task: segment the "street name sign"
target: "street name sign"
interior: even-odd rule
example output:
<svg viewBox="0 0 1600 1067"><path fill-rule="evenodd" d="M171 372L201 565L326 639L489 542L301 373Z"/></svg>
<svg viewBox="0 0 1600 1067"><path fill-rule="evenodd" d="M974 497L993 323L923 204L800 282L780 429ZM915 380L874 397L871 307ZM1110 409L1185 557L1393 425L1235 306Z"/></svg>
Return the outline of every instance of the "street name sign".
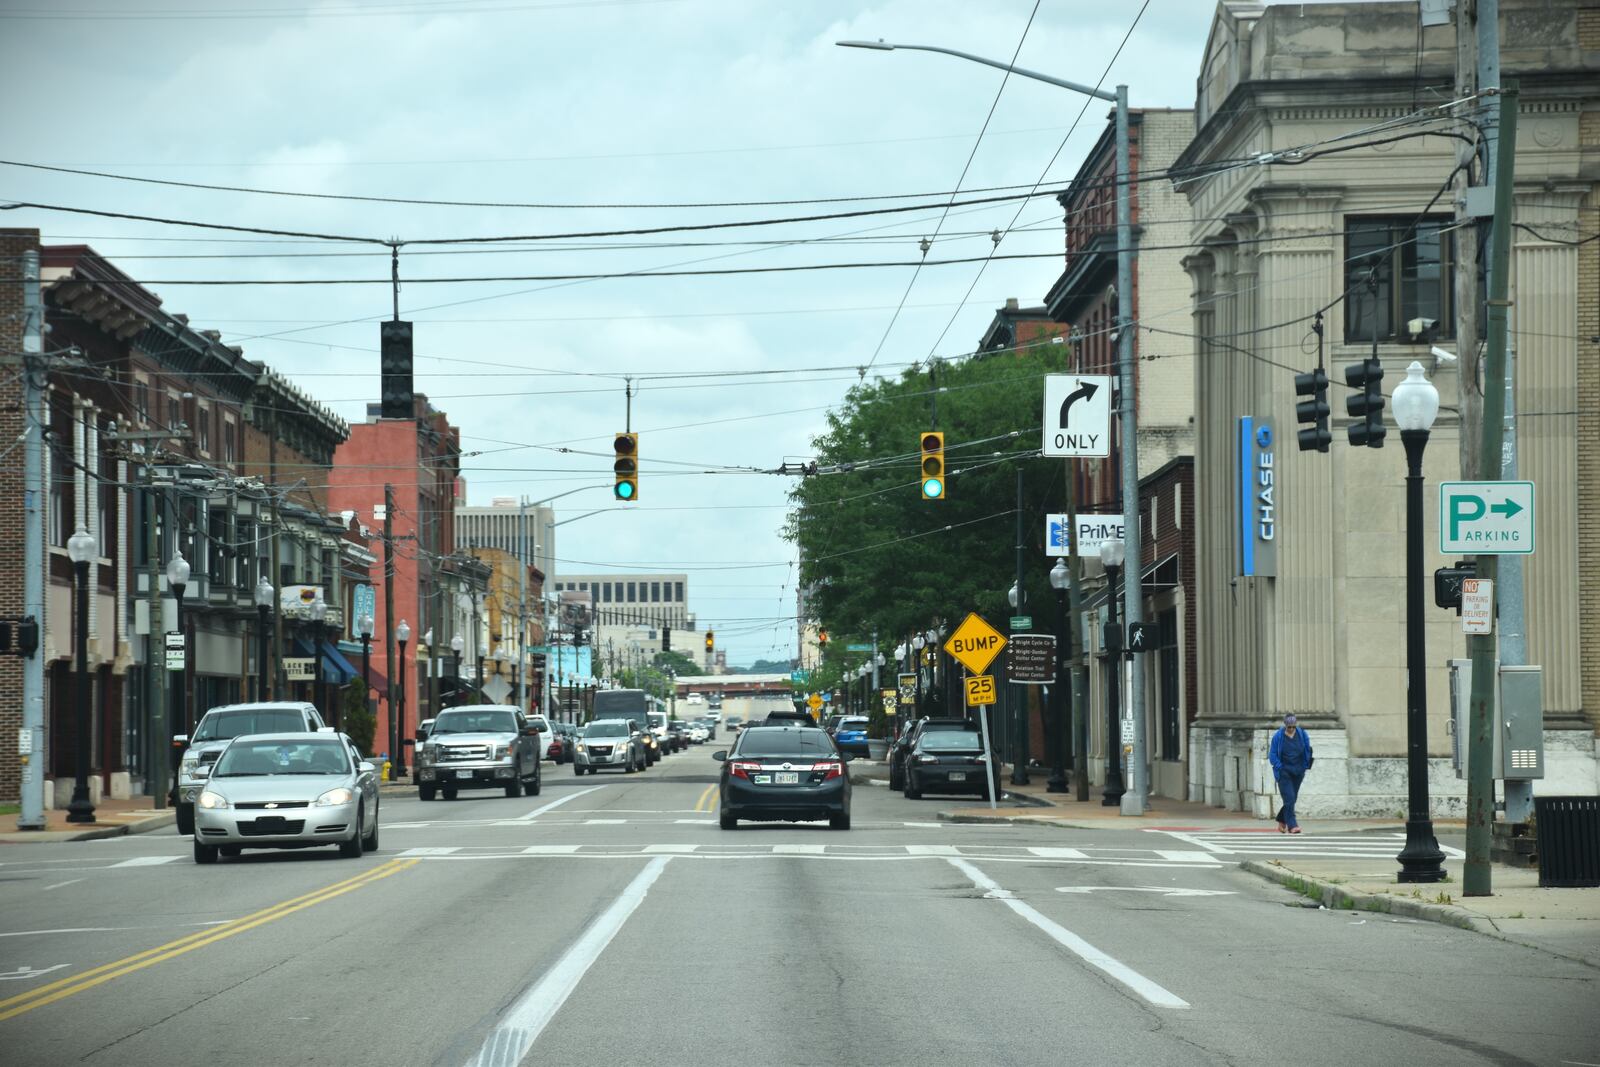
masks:
<svg viewBox="0 0 1600 1067"><path fill-rule="evenodd" d="M987 622L975 613L970 613L945 642L944 650L974 674L982 674L1007 643L1006 638Z"/></svg>
<svg viewBox="0 0 1600 1067"><path fill-rule="evenodd" d="M967 676L965 680L966 702L968 706L976 706L991 705L996 703L997 697L993 676L980 674Z"/></svg>
<svg viewBox="0 0 1600 1067"><path fill-rule="evenodd" d="M1009 682L1020 684L1049 684L1055 682L1056 637L1049 634L1022 634L1012 636L1006 648L1006 669Z"/></svg>
<svg viewBox="0 0 1600 1067"><path fill-rule="evenodd" d="M1493 608L1493 581L1488 579L1466 578L1462 581L1461 615L1463 630L1467 634L1489 634L1493 632L1494 613Z"/></svg>
<svg viewBox="0 0 1600 1067"><path fill-rule="evenodd" d="M1535 489L1532 481L1474 481L1470 482L1441 482L1439 490L1439 532L1441 553L1490 555L1533 554L1535 542Z"/></svg>
<svg viewBox="0 0 1600 1067"><path fill-rule="evenodd" d="M1100 545L1107 540L1125 540L1125 515L1119 514L1078 513L1075 537L1067 514L1047 514L1045 534L1046 556L1061 557L1075 554L1081 558L1098 558Z"/></svg>
<svg viewBox="0 0 1600 1067"><path fill-rule="evenodd" d="M873 645L866 643L853 643L846 646L847 652L869 652L873 651Z"/></svg>
<svg viewBox="0 0 1600 1067"><path fill-rule="evenodd" d="M1011 617L1009 621L1011 630L1015 631L1022 630L1022 631L1031 630L1033 625L1031 616L1020 615Z"/></svg>
<svg viewBox="0 0 1600 1067"><path fill-rule="evenodd" d="M1109 455L1112 377L1103 375L1056 374L1045 376L1042 455L1049 457L1105 457Z"/></svg>

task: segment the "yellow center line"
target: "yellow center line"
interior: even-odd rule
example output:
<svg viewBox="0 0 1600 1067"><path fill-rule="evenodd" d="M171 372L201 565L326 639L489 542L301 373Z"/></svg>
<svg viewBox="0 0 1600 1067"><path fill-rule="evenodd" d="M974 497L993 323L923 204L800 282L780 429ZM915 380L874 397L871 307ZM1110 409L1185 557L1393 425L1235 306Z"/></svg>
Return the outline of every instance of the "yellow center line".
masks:
<svg viewBox="0 0 1600 1067"><path fill-rule="evenodd" d="M10 998L0 1001L1 1022L115 979L217 942L362 887L414 866L419 859L389 861L362 874L242 917L224 925L193 934Z"/></svg>
<svg viewBox="0 0 1600 1067"><path fill-rule="evenodd" d="M715 793L717 788L716 783L709 786L703 792L696 803L695 810L708 812L714 810Z"/></svg>

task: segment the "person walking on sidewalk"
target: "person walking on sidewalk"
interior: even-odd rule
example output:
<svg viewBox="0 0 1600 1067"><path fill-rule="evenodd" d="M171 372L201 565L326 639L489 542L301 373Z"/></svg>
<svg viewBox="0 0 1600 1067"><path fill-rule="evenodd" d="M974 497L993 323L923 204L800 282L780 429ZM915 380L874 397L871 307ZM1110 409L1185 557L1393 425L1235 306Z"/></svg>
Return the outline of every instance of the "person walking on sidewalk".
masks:
<svg viewBox="0 0 1600 1067"><path fill-rule="evenodd" d="M1298 728L1296 716L1292 713L1284 716L1283 725L1271 738L1268 756L1283 802L1277 818L1279 832L1298 834L1302 831L1295 816L1295 807L1303 777L1313 764L1312 747L1306 732Z"/></svg>

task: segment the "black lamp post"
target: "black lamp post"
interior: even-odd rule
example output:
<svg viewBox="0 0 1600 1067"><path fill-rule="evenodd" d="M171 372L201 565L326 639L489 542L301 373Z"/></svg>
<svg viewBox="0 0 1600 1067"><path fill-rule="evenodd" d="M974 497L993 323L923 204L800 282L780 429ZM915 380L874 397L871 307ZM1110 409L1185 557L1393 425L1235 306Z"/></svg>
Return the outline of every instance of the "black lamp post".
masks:
<svg viewBox="0 0 1600 1067"><path fill-rule="evenodd" d="M1405 845L1396 857L1401 867L1397 881L1404 883L1431 883L1444 880L1443 854L1438 845L1430 818L1425 677L1426 661L1423 542L1424 532L1422 459L1439 406L1438 391L1425 379L1421 362L1411 362L1406 379L1396 386L1393 396L1393 410L1407 458L1406 498L1407 520L1406 583L1407 653L1407 730L1408 810Z"/></svg>
<svg viewBox="0 0 1600 1067"><path fill-rule="evenodd" d="M406 647L411 635L411 629L403 618L396 627L395 634L398 647L398 689L391 699L391 731L393 736L391 751L391 780L396 780L405 773L403 749L406 696L405 666L406 662Z"/></svg>
<svg viewBox="0 0 1600 1067"><path fill-rule="evenodd" d="M450 646L452 654L452 674L454 678L455 694L455 703L459 704L463 702L461 689L462 681L460 670L461 658L465 642L461 634L457 633L450 639Z"/></svg>
<svg viewBox="0 0 1600 1067"><path fill-rule="evenodd" d="M91 735L87 666L87 639L89 620L89 564L98 554L98 544L81 525L68 540L67 546L74 573L76 607L75 648L76 667L75 682L75 725L76 768L74 788L68 807L67 821L71 823L95 823L95 808L90 797L88 782L90 755Z"/></svg>
<svg viewBox="0 0 1600 1067"><path fill-rule="evenodd" d="M1125 544L1120 541L1106 541L1101 544L1100 554L1107 578L1108 621L1104 636L1106 658L1110 669L1107 690L1107 725L1105 778L1102 806L1119 806L1125 789L1121 763L1120 708L1121 702L1122 640L1116 593L1120 586L1120 575L1125 555Z"/></svg>
<svg viewBox="0 0 1600 1067"><path fill-rule="evenodd" d="M336 709L330 709L326 701L327 691L324 667L323 646L327 605L319 591L309 608L310 613L314 659L313 700L318 710L334 727L336 731L340 729L339 717Z"/></svg>
<svg viewBox="0 0 1600 1067"><path fill-rule="evenodd" d="M1013 740L1010 746L1013 756L1013 766L1010 780L1012 785L1026 785L1031 781L1026 767L1029 757L1027 706L1026 694L1023 689L1008 682L1007 703L1010 713L1007 718L1009 729L1013 731ZM1025 602L1025 595L1021 585L1021 535L1019 530L1018 563L1018 579L1008 592L1008 600L1014 612L1021 612ZM1018 514L1019 527L1022 521L1022 511L1019 505ZM1021 473L1019 469L1018 476L1020 485Z"/></svg>
<svg viewBox="0 0 1600 1067"><path fill-rule="evenodd" d="M258 641L257 656L258 677L257 682L257 700L264 701L268 700L270 611L276 592L273 585L263 576L258 582L254 594L258 622L257 637Z"/></svg>
<svg viewBox="0 0 1600 1067"><path fill-rule="evenodd" d="M1047 793L1064 793L1068 791L1066 768L1066 755L1070 733L1068 718L1068 689L1066 664L1071 659L1070 638L1067 626L1066 596L1071 576L1064 559L1059 559L1049 573L1049 581L1055 594L1056 608L1055 630L1056 634L1054 681L1050 691L1052 734L1050 741L1052 767L1047 783Z"/></svg>
<svg viewBox="0 0 1600 1067"><path fill-rule="evenodd" d="M173 710L171 725L175 735L181 733L186 739L191 733L188 723L187 705L189 660L183 604L186 587L191 574L191 568L180 551L166 565L166 576L175 600L176 631L180 637L183 660L182 668L169 672L172 683L171 706ZM172 783L171 787L173 803L177 805L180 753L174 752ZM172 743L174 748L179 747L175 738Z"/></svg>
<svg viewBox="0 0 1600 1067"><path fill-rule="evenodd" d="M925 639L922 634L918 632L912 639L910 643L912 651L912 663L915 676L915 704L912 712L913 718L920 717L922 713L922 682Z"/></svg>
<svg viewBox="0 0 1600 1067"><path fill-rule="evenodd" d="M357 632L361 640L362 648L363 704L370 711L370 696L371 692L370 677L370 651L375 621L372 615L366 614L357 619L356 624Z"/></svg>

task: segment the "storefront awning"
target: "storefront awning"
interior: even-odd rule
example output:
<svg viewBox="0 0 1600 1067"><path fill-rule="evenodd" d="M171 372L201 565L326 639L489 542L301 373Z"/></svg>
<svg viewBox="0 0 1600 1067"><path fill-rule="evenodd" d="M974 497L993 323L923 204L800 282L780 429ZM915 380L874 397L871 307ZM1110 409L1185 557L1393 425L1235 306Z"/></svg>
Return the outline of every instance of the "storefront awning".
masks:
<svg viewBox="0 0 1600 1067"><path fill-rule="evenodd" d="M1144 596L1172 588L1179 583L1178 555L1172 554L1145 566L1141 576L1141 589ZM1106 599L1106 589L1103 584L1084 598L1082 606L1084 610L1093 610L1104 604Z"/></svg>

